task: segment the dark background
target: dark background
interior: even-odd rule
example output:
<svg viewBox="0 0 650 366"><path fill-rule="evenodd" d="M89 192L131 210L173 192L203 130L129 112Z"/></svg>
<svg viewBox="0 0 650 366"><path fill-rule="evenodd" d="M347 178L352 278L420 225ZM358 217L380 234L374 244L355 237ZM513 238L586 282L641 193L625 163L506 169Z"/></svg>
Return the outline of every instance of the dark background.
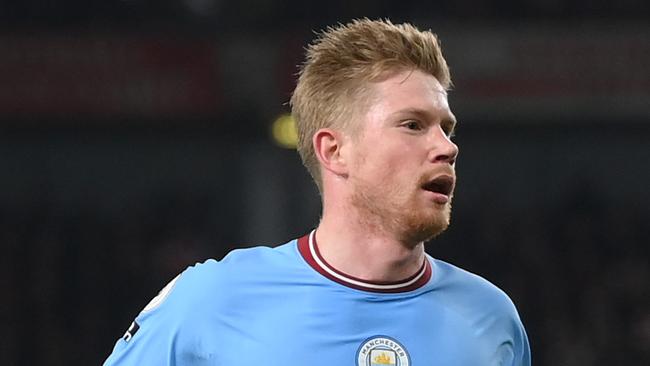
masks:
<svg viewBox="0 0 650 366"><path fill-rule="evenodd" d="M459 179L451 229L427 246L430 254L485 276L506 291L516 303L528 331L535 365L646 365L650 364L650 272L648 251L650 206L650 2L629 0L607 1L337 1L314 3L304 1L140 0L0 1L0 290L2 294L0 363L4 365L100 365L134 317L165 283L189 265L209 257L221 258L229 249L254 245L277 245L301 235L317 224L320 209L318 196L295 151L277 146L269 136L273 120L285 112L304 45L324 26L358 17L390 17L394 22L407 21L440 34L455 83L449 102L460 122L456 139L461 151L457 168Z"/></svg>

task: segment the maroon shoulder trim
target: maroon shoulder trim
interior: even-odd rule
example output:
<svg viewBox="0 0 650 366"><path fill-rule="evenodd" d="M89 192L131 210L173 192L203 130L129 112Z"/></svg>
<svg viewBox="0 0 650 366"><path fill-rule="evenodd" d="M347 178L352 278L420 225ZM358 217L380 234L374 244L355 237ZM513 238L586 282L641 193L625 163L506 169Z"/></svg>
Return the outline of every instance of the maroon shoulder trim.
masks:
<svg viewBox="0 0 650 366"><path fill-rule="evenodd" d="M417 273L403 280L394 282L372 281L363 280L346 274L334 268L326 262L324 258L320 255L315 238L315 231L298 239L298 249L302 257L312 268L325 277L333 281L351 288L364 291L382 293L398 293L416 290L426 284L432 278L432 270L431 265L426 258Z"/></svg>

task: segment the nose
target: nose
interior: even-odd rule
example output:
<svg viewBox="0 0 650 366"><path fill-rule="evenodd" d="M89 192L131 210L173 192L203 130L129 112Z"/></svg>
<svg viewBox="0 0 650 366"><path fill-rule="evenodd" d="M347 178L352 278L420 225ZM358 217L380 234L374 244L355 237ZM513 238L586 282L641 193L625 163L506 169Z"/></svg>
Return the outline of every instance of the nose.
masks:
<svg viewBox="0 0 650 366"><path fill-rule="evenodd" d="M453 165L457 158L459 152L459 148L441 128L437 128L435 134L433 143L433 147L430 153L430 161L434 162L438 162L447 163Z"/></svg>

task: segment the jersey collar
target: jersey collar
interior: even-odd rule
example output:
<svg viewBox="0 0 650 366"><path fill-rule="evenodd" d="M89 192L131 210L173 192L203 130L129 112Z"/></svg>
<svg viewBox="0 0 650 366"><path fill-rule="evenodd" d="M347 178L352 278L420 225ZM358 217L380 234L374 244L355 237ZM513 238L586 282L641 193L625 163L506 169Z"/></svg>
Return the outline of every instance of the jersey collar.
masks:
<svg viewBox="0 0 650 366"><path fill-rule="evenodd" d="M429 281L432 275L431 265L426 257L424 262L418 272L412 276L403 280L394 282L372 281L363 280L346 274L334 268L326 262L319 252L315 237L315 229L312 232L298 239L298 249L305 261L315 270L322 275L331 280L348 287L359 290L371 292L386 293L396 293L412 291L421 287Z"/></svg>

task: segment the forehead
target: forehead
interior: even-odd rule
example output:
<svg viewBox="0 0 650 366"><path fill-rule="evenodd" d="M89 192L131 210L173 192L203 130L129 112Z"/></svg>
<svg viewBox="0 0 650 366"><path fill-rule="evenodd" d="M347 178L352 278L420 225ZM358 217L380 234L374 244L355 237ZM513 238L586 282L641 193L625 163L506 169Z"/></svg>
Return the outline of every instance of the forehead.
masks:
<svg viewBox="0 0 650 366"><path fill-rule="evenodd" d="M419 70L406 70L398 72L379 82L371 83L370 87L372 98L370 111L385 113L394 113L403 110L419 110L436 115L441 118L451 118L451 113L448 103L447 94L445 90L438 80L432 75L423 72Z"/></svg>

